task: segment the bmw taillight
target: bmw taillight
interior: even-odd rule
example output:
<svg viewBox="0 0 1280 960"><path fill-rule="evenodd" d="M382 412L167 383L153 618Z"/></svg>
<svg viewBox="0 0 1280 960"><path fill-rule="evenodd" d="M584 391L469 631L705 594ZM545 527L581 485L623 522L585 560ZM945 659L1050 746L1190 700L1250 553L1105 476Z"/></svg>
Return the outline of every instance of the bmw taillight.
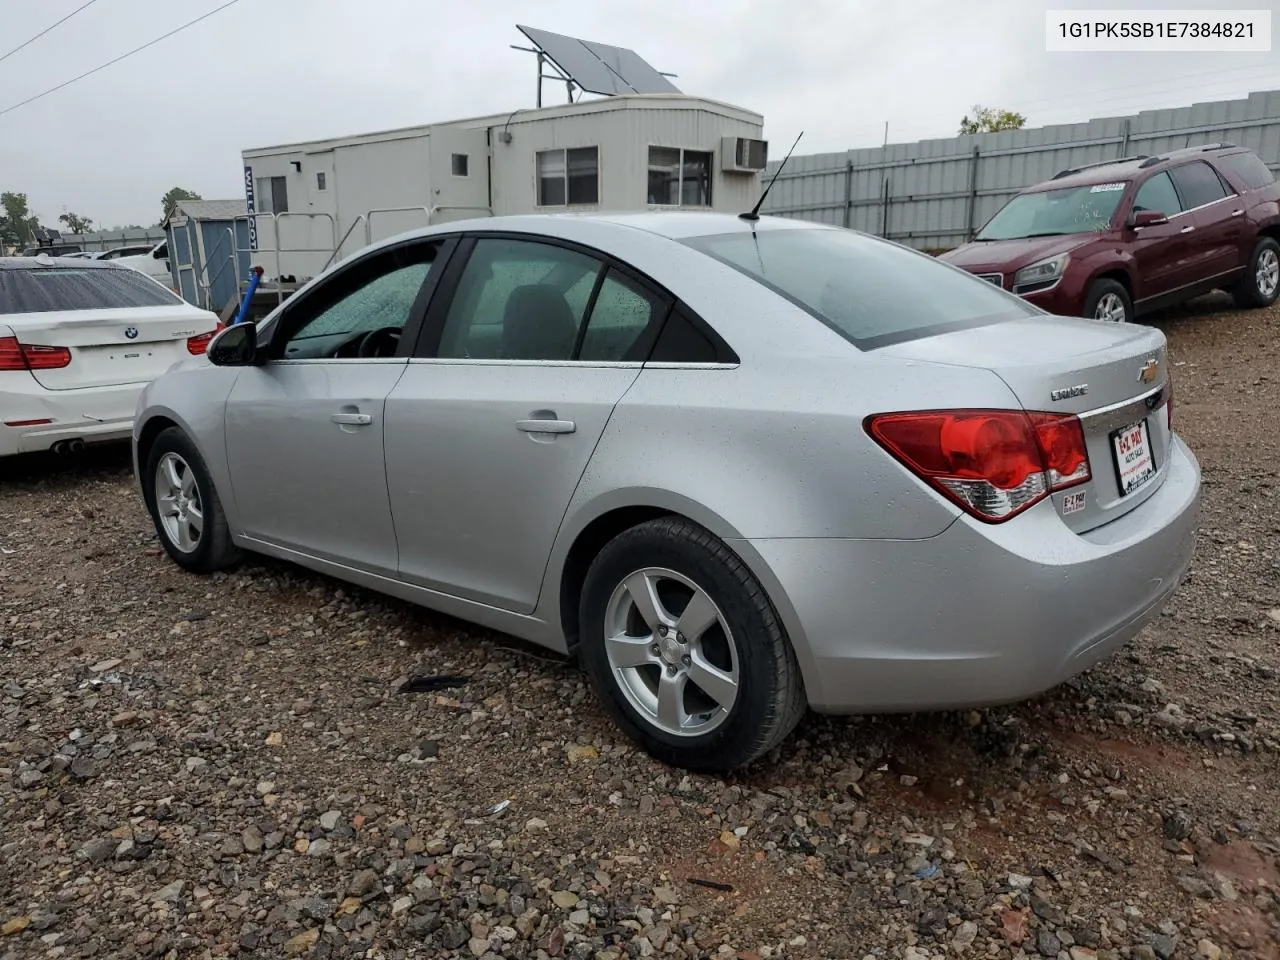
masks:
<svg viewBox="0 0 1280 960"><path fill-rule="evenodd" d="M0 371L18 371L60 369L70 365L72 359L70 349L63 347L23 344L14 337L0 338Z"/></svg>
<svg viewBox="0 0 1280 960"><path fill-rule="evenodd" d="M940 410L875 415L866 420L866 429L887 451L937 491L983 522L1002 522L1033 506L1055 491L1088 481L1091 475L1082 424L1075 415L999 410Z"/></svg>
<svg viewBox="0 0 1280 960"><path fill-rule="evenodd" d="M190 354L195 355L201 355L206 353L208 346L211 341L225 326L222 322L218 322L214 330L208 333L188 338L187 343L187 348Z"/></svg>

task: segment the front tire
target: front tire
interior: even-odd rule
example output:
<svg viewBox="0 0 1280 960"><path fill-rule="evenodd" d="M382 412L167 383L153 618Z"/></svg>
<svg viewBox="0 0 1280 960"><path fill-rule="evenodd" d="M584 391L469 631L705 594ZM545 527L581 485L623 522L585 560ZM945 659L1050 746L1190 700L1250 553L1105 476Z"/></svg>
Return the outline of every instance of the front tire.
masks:
<svg viewBox="0 0 1280 960"><path fill-rule="evenodd" d="M1239 284L1232 290L1233 298L1237 306L1243 308L1263 308L1275 303L1280 294L1280 243L1270 237L1261 237L1255 247L1246 274Z"/></svg>
<svg viewBox="0 0 1280 960"><path fill-rule="evenodd" d="M143 494L161 542L167 553L179 566L194 572L207 573L233 566L242 555L232 542L228 525L206 464L195 445L183 431L175 426L162 431L152 445L142 474Z"/></svg>
<svg viewBox="0 0 1280 960"><path fill-rule="evenodd" d="M1132 322L1134 318L1134 309L1130 295L1123 285L1112 279L1103 278L1095 281L1090 285L1085 301L1082 315L1091 318L1120 323Z"/></svg>
<svg viewBox="0 0 1280 960"><path fill-rule="evenodd" d="M695 771L726 772L751 762L777 746L795 727L806 707L802 682L793 650L762 587L736 555L708 531L684 519L671 517L650 521L622 533L603 548L588 571L580 601L581 657L597 696L624 732L660 761Z"/></svg>

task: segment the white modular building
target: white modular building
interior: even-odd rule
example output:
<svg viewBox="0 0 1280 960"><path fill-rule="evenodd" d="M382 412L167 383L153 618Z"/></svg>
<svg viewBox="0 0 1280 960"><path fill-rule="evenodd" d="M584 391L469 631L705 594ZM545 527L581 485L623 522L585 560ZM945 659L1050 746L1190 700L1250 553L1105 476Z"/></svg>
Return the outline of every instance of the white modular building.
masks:
<svg viewBox="0 0 1280 960"><path fill-rule="evenodd" d="M301 282L366 244L415 227L480 216L563 211L611 211L679 208L735 212L749 211L759 197L767 154L762 115L735 106L677 93L638 93L373 133L245 150L242 154L253 264L263 266L265 278Z"/></svg>

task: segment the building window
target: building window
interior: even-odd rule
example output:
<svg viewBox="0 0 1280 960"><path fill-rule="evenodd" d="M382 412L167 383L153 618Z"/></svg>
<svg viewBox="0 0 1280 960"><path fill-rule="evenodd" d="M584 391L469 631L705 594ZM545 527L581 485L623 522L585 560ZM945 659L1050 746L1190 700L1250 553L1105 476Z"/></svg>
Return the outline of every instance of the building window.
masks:
<svg viewBox="0 0 1280 960"><path fill-rule="evenodd" d="M451 167L453 176L460 177L468 177L469 157L465 154L453 153L451 157Z"/></svg>
<svg viewBox="0 0 1280 960"><path fill-rule="evenodd" d="M711 175L713 167L713 157L712 152L650 146L648 160L648 204L660 205L710 206L712 201L711 188Z"/></svg>
<svg viewBox="0 0 1280 960"><path fill-rule="evenodd" d="M283 213L288 211L288 204L286 178L282 176L257 179L255 194L256 212L263 213Z"/></svg>
<svg viewBox="0 0 1280 960"><path fill-rule="evenodd" d="M317 190L322 191L327 190L326 172L320 171L316 173Z"/></svg>
<svg viewBox="0 0 1280 960"><path fill-rule="evenodd" d="M537 206L556 206L594 204L599 203L599 172L598 147L559 149L538 152L536 156L537 190Z"/></svg>

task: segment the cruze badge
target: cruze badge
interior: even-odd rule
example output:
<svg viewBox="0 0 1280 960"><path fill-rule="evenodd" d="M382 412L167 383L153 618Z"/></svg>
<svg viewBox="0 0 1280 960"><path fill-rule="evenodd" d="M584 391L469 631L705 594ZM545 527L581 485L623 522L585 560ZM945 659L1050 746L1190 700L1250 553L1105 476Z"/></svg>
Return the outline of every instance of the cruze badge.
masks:
<svg viewBox="0 0 1280 960"><path fill-rule="evenodd" d="M132 326L125 329L124 334L126 338L132 340L138 338L139 332L137 328Z"/></svg>
<svg viewBox="0 0 1280 960"><path fill-rule="evenodd" d="M1148 384L1152 383L1157 379L1159 371L1159 362L1153 358L1147 360L1138 371L1138 378L1141 383Z"/></svg>
<svg viewBox="0 0 1280 960"><path fill-rule="evenodd" d="M1050 397L1052 401L1058 401L1082 396L1088 393L1088 384L1079 384L1077 385L1051 390Z"/></svg>

